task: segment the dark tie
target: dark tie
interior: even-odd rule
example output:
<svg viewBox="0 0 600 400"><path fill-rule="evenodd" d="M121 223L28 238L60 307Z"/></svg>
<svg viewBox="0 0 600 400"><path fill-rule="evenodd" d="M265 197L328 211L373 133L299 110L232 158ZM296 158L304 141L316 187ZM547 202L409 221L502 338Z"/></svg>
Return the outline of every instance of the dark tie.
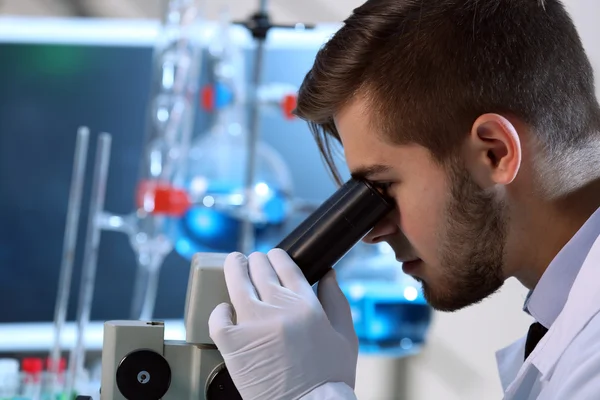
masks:
<svg viewBox="0 0 600 400"><path fill-rule="evenodd" d="M549 330L539 323L535 321L530 327L527 336L526 340L525 347L524 359L526 359L534 349L538 343L546 333Z"/></svg>

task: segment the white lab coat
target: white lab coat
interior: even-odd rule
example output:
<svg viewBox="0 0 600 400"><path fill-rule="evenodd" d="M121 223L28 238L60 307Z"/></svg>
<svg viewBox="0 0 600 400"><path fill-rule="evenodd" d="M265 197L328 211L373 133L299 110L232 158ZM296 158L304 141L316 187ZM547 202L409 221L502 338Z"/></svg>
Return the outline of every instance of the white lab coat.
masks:
<svg viewBox="0 0 600 400"><path fill-rule="evenodd" d="M498 367L502 384L505 390L504 400L600 400L600 235L596 240L580 270L570 292L565 306L549 330L524 363L523 360L525 337L497 353Z"/></svg>

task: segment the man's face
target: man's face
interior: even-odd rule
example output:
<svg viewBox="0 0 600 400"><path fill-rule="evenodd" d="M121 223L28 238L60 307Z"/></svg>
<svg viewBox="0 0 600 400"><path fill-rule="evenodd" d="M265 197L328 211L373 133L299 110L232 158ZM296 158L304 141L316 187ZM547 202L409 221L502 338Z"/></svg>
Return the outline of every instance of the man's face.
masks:
<svg viewBox="0 0 600 400"><path fill-rule="evenodd" d="M421 281L424 294L431 306L439 310L452 311L477 303L499 289L503 283L503 256L506 239L507 222L503 206L475 183L467 170L460 165L444 167L435 162L428 150L418 145L392 145L372 129L360 101L356 101L343 109L334 119L341 138L349 170L373 182L380 183L388 187L388 194L396 200L397 209L377 225L364 240L373 243L386 240L394 250L399 261L404 262L403 268L406 273Z"/></svg>

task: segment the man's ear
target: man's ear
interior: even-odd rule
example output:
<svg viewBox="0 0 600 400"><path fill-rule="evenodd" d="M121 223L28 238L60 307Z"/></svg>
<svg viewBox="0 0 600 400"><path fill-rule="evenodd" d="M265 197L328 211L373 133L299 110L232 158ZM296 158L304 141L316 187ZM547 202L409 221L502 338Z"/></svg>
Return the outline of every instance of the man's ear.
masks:
<svg viewBox="0 0 600 400"><path fill-rule="evenodd" d="M467 166L477 184L484 188L499 184L508 185L514 180L520 168L522 152L520 139L514 126L509 120L500 115L491 113L482 115L474 122L464 149Z"/></svg>

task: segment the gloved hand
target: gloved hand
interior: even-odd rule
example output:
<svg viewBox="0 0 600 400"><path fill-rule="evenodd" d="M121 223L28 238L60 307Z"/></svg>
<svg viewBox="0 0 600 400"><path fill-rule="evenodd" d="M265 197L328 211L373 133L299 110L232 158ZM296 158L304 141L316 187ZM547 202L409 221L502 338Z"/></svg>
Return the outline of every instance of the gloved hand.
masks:
<svg viewBox="0 0 600 400"><path fill-rule="evenodd" d="M319 283L317 296L295 263L282 249L273 249L268 254L254 253L247 258L239 253L231 253L225 261L224 270L226 282L232 305L224 303L214 309L209 319L210 335L221 353L234 383L244 400L298 400L326 382L342 382L354 389L358 351L358 342L353 326L349 305L336 280L334 270L330 271ZM232 322L234 308L238 323Z"/></svg>

